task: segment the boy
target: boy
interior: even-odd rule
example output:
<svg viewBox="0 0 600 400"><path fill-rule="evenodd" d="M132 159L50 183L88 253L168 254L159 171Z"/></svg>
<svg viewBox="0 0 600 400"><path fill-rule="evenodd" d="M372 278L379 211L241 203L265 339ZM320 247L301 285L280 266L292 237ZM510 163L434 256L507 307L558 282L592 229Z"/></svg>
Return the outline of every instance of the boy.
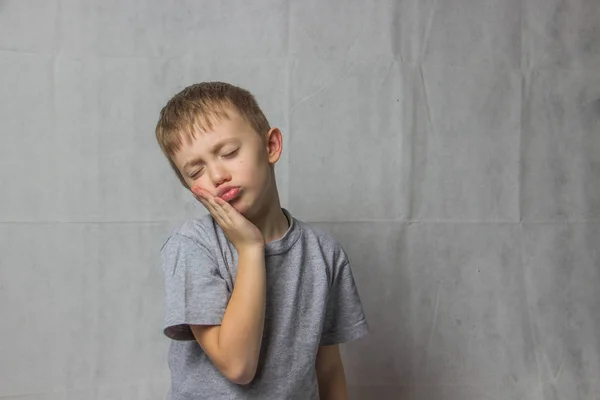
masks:
<svg viewBox="0 0 600 400"><path fill-rule="evenodd" d="M172 340L169 357L172 382L168 400L236 399L284 400L289 399L320 400L347 399L346 382L338 345L365 335L368 328L346 254L335 239L294 218L280 206L273 165L279 160L282 149L282 135L278 128L271 128L255 99L248 91L225 83L209 82L190 86L172 98L161 111L156 130L158 143L181 182L210 213L206 217L187 221L168 238L161 251L166 293L165 334Z"/></svg>

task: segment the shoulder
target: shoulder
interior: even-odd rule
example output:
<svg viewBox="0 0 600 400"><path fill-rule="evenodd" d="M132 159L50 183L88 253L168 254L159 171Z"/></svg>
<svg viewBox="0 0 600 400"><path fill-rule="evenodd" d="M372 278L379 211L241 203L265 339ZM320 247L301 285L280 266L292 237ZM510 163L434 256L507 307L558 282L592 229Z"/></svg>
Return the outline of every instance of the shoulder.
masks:
<svg viewBox="0 0 600 400"><path fill-rule="evenodd" d="M325 226L307 223L295 218L295 220L302 228L303 238L307 245L307 249L312 252L313 251L318 252L336 264L347 262L347 256L344 248L342 244Z"/></svg>
<svg viewBox="0 0 600 400"><path fill-rule="evenodd" d="M199 270L203 268L216 268L219 259L217 245L218 241L213 225L211 216L198 219L191 219L184 222L171 231L160 249L160 256L163 270L173 275L176 271L184 271L190 266L194 266L194 269Z"/></svg>
<svg viewBox="0 0 600 400"><path fill-rule="evenodd" d="M320 246L333 249L341 249L342 247L340 241L325 227L320 225L312 224L297 220L302 227L303 235L308 239L319 243Z"/></svg>
<svg viewBox="0 0 600 400"><path fill-rule="evenodd" d="M189 219L181 223L172 230L166 239L162 246L161 251L164 251L170 247L193 246L205 247L210 249L215 246L217 239L217 233L214 221L210 215L207 215L203 217L194 219Z"/></svg>

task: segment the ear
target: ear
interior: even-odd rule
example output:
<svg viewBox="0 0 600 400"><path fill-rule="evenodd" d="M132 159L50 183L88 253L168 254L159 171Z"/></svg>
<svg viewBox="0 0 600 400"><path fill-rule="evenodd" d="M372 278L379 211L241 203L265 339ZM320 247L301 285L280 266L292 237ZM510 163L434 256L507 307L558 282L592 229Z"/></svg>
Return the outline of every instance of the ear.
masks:
<svg viewBox="0 0 600 400"><path fill-rule="evenodd" d="M277 128L271 128L268 132L266 136L266 147L269 164L273 165L280 159L282 150L282 135L281 131Z"/></svg>

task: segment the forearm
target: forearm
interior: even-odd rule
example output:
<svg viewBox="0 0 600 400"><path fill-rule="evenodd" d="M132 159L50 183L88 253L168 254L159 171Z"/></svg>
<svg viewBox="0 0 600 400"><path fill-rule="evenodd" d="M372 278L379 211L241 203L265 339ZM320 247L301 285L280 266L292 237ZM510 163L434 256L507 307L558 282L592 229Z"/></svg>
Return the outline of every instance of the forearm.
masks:
<svg viewBox="0 0 600 400"><path fill-rule="evenodd" d="M347 387L343 368L337 370L333 373L326 379L319 380L319 391L321 400L348 400Z"/></svg>
<svg viewBox="0 0 600 400"><path fill-rule="evenodd" d="M264 248L258 247L244 250L238 253L238 269L234 288L223 318L219 332L219 348L225 358L230 360L232 364L243 370L242 374L253 376L258 362L264 326L266 288L266 278Z"/></svg>
<svg viewBox="0 0 600 400"><path fill-rule="evenodd" d="M344 368L338 346L323 346L319 348L316 361L316 368L318 383L320 398L322 400L348 400L348 394Z"/></svg>

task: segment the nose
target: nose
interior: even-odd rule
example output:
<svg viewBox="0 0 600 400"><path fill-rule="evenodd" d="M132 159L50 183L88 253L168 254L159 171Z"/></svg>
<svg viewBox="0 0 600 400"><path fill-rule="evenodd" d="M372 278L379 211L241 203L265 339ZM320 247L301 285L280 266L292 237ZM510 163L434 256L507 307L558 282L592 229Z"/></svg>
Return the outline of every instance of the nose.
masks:
<svg viewBox="0 0 600 400"><path fill-rule="evenodd" d="M227 182L231 180L231 177L228 171L221 165L214 165L210 170L210 176L214 186L218 187Z"/></svg>

